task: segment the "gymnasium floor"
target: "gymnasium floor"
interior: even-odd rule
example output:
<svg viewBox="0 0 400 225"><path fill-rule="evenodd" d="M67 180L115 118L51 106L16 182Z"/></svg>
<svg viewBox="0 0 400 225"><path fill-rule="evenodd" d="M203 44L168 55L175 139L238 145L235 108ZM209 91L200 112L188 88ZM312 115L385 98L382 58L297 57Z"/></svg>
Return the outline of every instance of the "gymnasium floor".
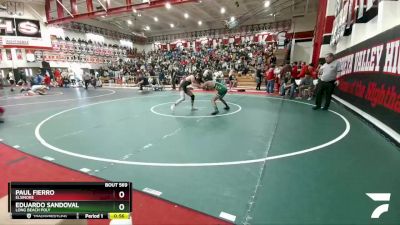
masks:
<svg viewBox="0 0 400 225"><path fill-rule="evenodd" d="M173 114L168 107L178 98L178 93L173 91L139 93L136 89L76 89L53 89L48 96L23 97L18 94L10 95L8 89L2 90L0 105L6 107L6 122L0 125L0 138L6 144L25 152L67 167L109 180L120 181L132 181L135 189L149 191L159 197L194 209L216 217L222 216L227 220L239 224L397 224L400 220L400 149L390 142L376 130L341 106L333 103L330 111L311 111L311 102L296 101L256 94L229 94L225 97L232 109L226 113L220 104L221 114L215 117L209 115L212 110L210 100L212 95L208 93L197 93L196 104L199 110L191 113L188 100L179 105ZM371 200L365 193L391 193L390 209L378 219L370 219L372 211L382 203Z"/></svg>

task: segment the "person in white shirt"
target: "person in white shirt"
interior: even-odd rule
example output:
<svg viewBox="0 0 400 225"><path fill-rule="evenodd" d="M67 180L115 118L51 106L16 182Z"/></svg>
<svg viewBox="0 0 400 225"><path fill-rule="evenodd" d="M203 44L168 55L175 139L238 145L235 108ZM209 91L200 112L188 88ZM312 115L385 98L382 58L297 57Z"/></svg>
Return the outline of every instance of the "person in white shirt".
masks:
<svg viewBox="0 0 400 225"><path fill-rule="evenodd" d="M86 89L88 89L88 87L91 81L91 77L89 73L85 72L83 77L85 88Z"/></svg>
<svg viewBox="0 0 400 225"><path fill-rule="evenodd" d="M328 110L330 105L331 99L335 86L336 85L338 85L338 81L336 81L337 75L341 70L340 62L335 60L334 57L333 53L328 53L325 58L326 62L323 66L321 66L319 73L320 73L319 80L316 89L316 105L312 109L317 110L321 108L323 94L325 93L325 104L323 108L321 109L326 110Z"/></svg>
<svg viewBox="0 0 400 225"><path fill-rule="evenodd" d="M11 70L8 74L8 79L11 87L10 91L12 92L14 91L15 79L14 75L12 71Z"/></svg>
<svg viewBox="0 0 400 225"><path fill-rule="evenodd" d="M76 85L76 80L74 72L71 70L69 70L69 78L71 82L72 85Z"/></svg>

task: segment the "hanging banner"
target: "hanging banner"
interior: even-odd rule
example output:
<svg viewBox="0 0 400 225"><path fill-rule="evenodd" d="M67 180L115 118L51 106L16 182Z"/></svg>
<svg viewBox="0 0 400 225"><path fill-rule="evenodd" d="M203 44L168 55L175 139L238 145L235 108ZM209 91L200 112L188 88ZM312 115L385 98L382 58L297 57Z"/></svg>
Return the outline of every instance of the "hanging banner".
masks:
<svg viewBox="0 0 400 225"><path fill-rule="evenodd" d="M0 36L7 36L28 37L33 37L40 38L41 36L40 24L38 20L22 19L10 18L4 17L0 17Z"/></svg>
<svg viewBox="0 0 400 225"><path fill-rule="evenodd" d="M42 37L42 33L40 23L38 20L24 19L11 18L5 17L0 17L0 38L1 42L0 45L3 45L4 47L11 46L16 46L25 47L25 46L41 48L42 47L47 48L51 48L51 43L50 36L45 33Z"/></svg>
<svg viewBox="0 0 400 225"><path fill-rule="evenodd" d="M400 25L378 35L337 54L336 57L341 63L342 71L340 75L340 83L335 92L336 95L379 120L383 123L392 128L395 132L400 133L400 55L399 47L400 43Z"/></svg>
<svg viewBox="0 0 400 225"><path fill-rule="evenodd" d="M338 15L336 17L333 23L332 35L331 37L330 44L331 46L335 46L340 40L344 35L346 28L348 24L348 18L349 6L349 2L346 2L343 7L340 11Z"/></svg>

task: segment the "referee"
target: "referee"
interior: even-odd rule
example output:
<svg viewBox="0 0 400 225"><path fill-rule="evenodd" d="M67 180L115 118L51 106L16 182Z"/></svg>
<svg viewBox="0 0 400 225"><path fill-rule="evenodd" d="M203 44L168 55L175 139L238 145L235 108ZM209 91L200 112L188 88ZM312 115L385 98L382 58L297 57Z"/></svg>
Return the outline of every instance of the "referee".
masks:
<svg viewBox="0 0 400 225"><path fill-rule="evenodd" d="M341 70L340 62L334 60L334 56L333 53L328 53L325 58L326 62L323 66L321 66L319 73L320 74L318 82L316 89L316 106L313 107L313 110L317 110L321 109L322 97L325 92L325 104L322 110L328 110L329 108L333 92L335 87L338 83L338 81L336 81L337 75Z"/></svg>

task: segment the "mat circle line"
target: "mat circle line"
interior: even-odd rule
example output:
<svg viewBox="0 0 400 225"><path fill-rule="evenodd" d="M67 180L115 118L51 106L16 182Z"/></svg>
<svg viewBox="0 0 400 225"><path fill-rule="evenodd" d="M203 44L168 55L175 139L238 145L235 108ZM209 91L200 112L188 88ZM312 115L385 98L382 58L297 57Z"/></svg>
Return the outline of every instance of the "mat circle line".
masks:
<svg viewBox="0 0 400 225"><path fill-rule="evenodd" d="M290 153L272 156L249 160L229 161L224 162L200 163L157 163L151 162L129 161L112 159L92 156L71 152L57 147L47 143L45 139L41 136L40 131L41 127L47 122L53 118L58 116L64 113L78 109L100 104L118 101L120 100L136 98L141 98L139 97L133 97L129 98L123 98L99 102L81 106L76 107L61 111L50 116L45 119L38 124L35 129L35 136L38 141L43 145L48 148L54 151L67 155L79 158L110 163L120 164L141 166L164 167L205 167L224 166L228 166L248 164L257 163L266 161L271 160L281 159L298 155L304 154L322 149L328 146L336 143L343 139L350 131L350 124L346 117L335 111L329 109L329 112L333 113L343 120L346 126L344 131L337 137L327 142L320 145L305 149ZM312 104L293 100L289 100L281 98L269 97L265 98L287 101L306 105L313 106ZM151 97L162 97L160 96L148 96Z"/></svg>
<svg viewBox="0 0 400 225"><path fill-rule="evenodd" d="M176 118L209 118L227 116L232 115L237 113L241 111L242 109L243 108L239 105L234 103L228 102L226 102L230 105L233 105L237 107L238 107L238 109L232 112L227 113L223 114L212 115L196 116L192 116L176 115L166 114L158 112L154 109L160 106L169 104L173 104L175 102L168 102L166 103L162 103L151 107L150 111L155 114L161 116ZM199 101L205 101L210 102L210 100L196 100Z"/></svg>

